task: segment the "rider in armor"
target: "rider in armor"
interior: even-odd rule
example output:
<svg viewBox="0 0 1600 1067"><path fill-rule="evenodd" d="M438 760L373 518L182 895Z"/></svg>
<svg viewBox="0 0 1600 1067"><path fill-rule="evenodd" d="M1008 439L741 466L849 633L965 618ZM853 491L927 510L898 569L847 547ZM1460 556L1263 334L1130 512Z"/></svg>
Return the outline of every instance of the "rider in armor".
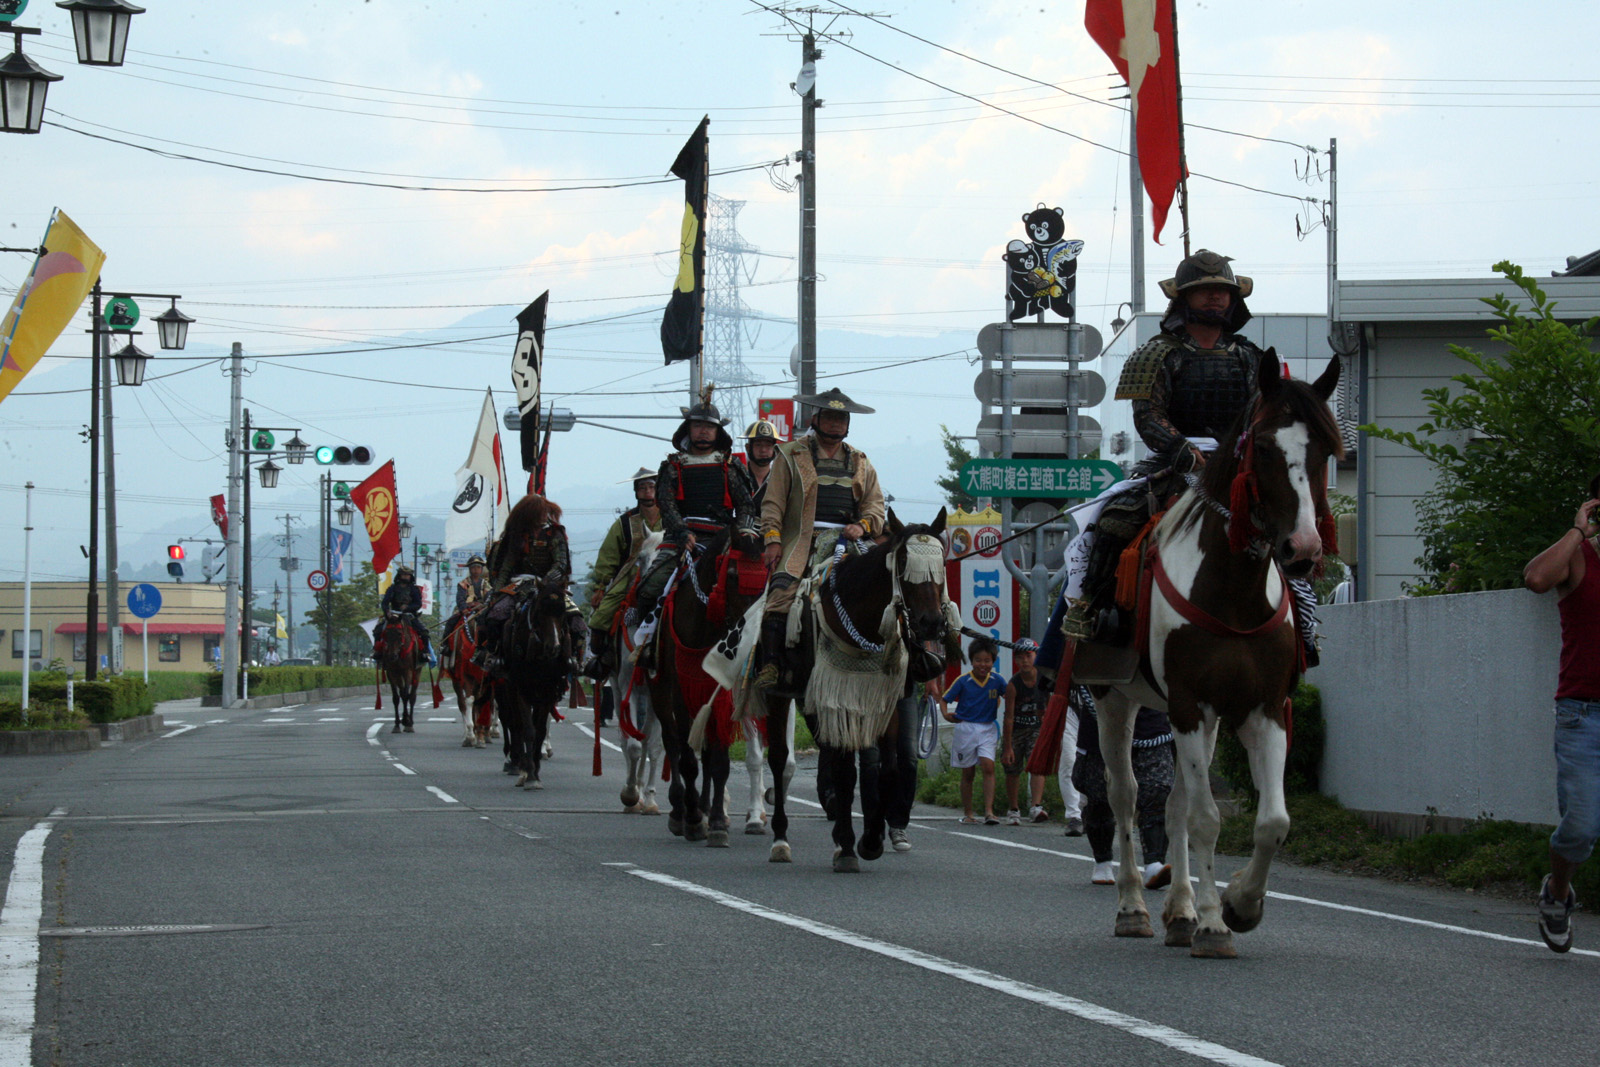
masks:
<svg viewBox="0 0 1600 1067"><path fill-rule="evenodd" d="M398 568L390 586L383 595L380 606L380 614L385 615L392 611L409 615L409 624L421 639L425 656L431 664L434 660L434 654L430 644L428 631L421 620L422 604L422 593L411 568L402 564ZM375 639L375 655L379 654L381 639L381 633Z"/></svg>
<svg viewBox="0 0 1600 1067"><path fill-rule="evenodd" d="M1134 426L1151 452L1134 470L1150 477L1150 482L1111 497L1100 514L1082 586L1083 596L1072 603L1060 627L1064 635L1082 640L1120 641L1126 621L1109 601L1119 557L1162 502L1185 487L1181 477L1204 466L1206 451L1228 433L1259 391L1256 376L1262 350L1237 334L1252 316L1244 302L1254 289L1251 278L1234 274L1228 257L1203 249L1182 260L1173 277L1159 283L1170 301L1157 335L1134 352L1124 366L1113 398L1133 401ZM1195 439L1211 439L1205 449Z"/></svg>
<svg viewBox="0 0 1600 1067"><path fill-rule="evenodd" d="M766 561L771 571L761 635L761 666L755 684L768 690L778 683L784 655L788 613L798 586L814 559L830 555L839 540L853 541L882 534L887 506L874 468L863 452L845 443L852 413L870 414L874 409L856 403L837 388L797 401L814 409L809 428L801 437L778 448L765 489L761 518Z"/></svg>
<svg viewBox="0 0 1600 1067"><path fill-rule="evenodd" d="M657 495L665 537L662 548L641 581L637 594L640 616L648 614L659 599L684 552L699 537L711 538L731 523L753 531L756 524L754 489L745 467L733 458L733 440L725 428L728 422L711 402L709 388L699 403L683 410L684 419L671 439L675 450L660 466L657 481Z"/></svg>
<svg viewBox="0 0 1600 1067"><path fill-rule="evenodd" d="M744 435L746 467L755 486L755 501L758 512L765 498L765 491L775 455L780 442L776 427L770 420L759 419L749 425Z"/></svg>
<svg viewBox="0 0 1600 1067"><path fill-rule="evenodd" d="M535 493L528 493L510 512L503 535L490 551L490 598L479 631L479 651L474 661L489 670L495 669L504 658L498 648L500 636L514 606L515 577L526 575L537 577L545 591L559 590L564 594L571 575L570 553L566 531L560 523L561 511L559 505ZM580 616L575 641L581 645L582 627Z"/></svg>
<svg viewBox="0 0 1600 1067"><path fill-rule="evenodd" d="M625 511L614 521L603 542L593 569L589 598L592 610L589 620L589 644L591 655L584 668L584 675L596 680L604 678L613 666L609 638L616 612L626 596L633 573L633 564L649 534L662 529L662 518L656 495L657 472L642 466L631 478L637 505Z"/></svg>
<svg viewBox="0 0 1600 1067"><path fill-rule="evenodd" d="M486 600L491 588L486 575L486 562L483 556L474 553L468 561L468 576L457 583L455 609L458 616Z"/></svg>

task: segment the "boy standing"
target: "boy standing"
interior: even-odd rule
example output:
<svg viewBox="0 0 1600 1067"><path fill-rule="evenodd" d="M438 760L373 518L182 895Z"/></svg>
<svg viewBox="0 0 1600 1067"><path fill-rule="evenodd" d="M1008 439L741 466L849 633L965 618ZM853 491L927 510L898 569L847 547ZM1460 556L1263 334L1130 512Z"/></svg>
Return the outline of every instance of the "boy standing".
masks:
<svg viewBox="0 0 1600 1067"><path fill-rule="evenodd" d="M993 812L995 772L996 729L1001 697L1007 681L992 670L998 656L998 647L991 639L979 637L969 645L968 656L972 669L954 682L940 699L941 712L945 720L956 724L952 740L952 766L962 770L960 790L964 809L963 824L976 824L979 820L974 816L972 795L976 768L981 767L983 773L984 825L998 825L1000 821ZM952 702L957 706L953 713L948 705Z"/></svg>
<svg viewBox="0 0 1600 1067"><path fill-rule="evenodd" d="M1006 820L1009 825L1020 825L1019 787L1023 769L1036 743L1048 694L1042 686L1035 664L1037 645L1030 639L1025 638L1017 642L1013 655L1014 674L1004 692L1005 710L1001 747L1009 808ZM1043 775L1030 775L1030 822L1047 822L1049 817L1042 804L1045 782Z"/></svg>

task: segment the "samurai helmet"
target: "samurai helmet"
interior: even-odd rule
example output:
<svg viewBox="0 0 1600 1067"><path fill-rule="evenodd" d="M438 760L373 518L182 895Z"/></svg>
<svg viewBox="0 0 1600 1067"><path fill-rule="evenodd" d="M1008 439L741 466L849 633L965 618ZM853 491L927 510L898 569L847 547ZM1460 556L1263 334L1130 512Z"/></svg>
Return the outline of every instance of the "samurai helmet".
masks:
<svg viewBox="0 0 1600 1067"><path fill-rule="evenodd" d="M1236 297L1241 300L1250 296L1253 290L1253 280L1248 276L1236 276L1230 265L1232 259L1206 249L1201 249L1182 260L1176 269L1174 277L1159 282L1162 292L1170 299L1174 299L1187 290L1206 285L1221 285L1233 289Z"/></svg>
<svg viewBox="0 0 1600 1067"><path fill-rule="evenodd" d="M487 566L486 561L482 555L478 554L473 554L467 562L468 566L476 565Z"/></svg>
<svg viewBox="0 0 1600 1067"><path fill-rule="evenodd" d="M731 419L723 417L712 401L714 385L709 383L703 388L699 402L689 407L679 407L686 422L705 422L721 427L727 426Z"/></svg>
<svg viewBox="0 0 1600 1067"><path fill-rule="evenodd" d="M764 419L758 419L750 424L743 436L746 441L768 440L776 444L780 441L776 427L771 421Z"/></svg>
<svg viewBox="0 0 1600 1067"><path fill-rule="evenodd" d="M395 581L405 578L415 581L415 574L411 567L403 564L397 568L395 576Z"/></svg>
<svg viewBox="0 0 1600 1067"><path fill-rule="evenodd" d="M836 387L823 393L799 397L797 402L814 408L818 411L830 411L848 414L874 414L875 409L855 402L840 389Z"/></svg>

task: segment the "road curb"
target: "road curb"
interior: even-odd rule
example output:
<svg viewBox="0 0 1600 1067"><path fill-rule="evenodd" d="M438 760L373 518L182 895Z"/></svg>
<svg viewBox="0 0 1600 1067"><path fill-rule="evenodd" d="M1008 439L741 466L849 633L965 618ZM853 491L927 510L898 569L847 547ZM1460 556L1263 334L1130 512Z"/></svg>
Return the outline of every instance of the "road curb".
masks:
<svg viewBox="0 0 1600 1067"><path fill-rule="evenodd" d="M99 748L101 743L100 731L96 728L66 730L16 730L0 731L0 756L17 756L57 754L88 751Z"/></svg>
<svg viewBox="0 0 1600 1067"><path fill-rule="evenodd" d="M233 709L253 709L270 708L321 700L339 699L374 692L373 685L325 688L265 695L250 698L232 705ZM208 695L201 698L201 707L221 707L221 695Z"/></svg>

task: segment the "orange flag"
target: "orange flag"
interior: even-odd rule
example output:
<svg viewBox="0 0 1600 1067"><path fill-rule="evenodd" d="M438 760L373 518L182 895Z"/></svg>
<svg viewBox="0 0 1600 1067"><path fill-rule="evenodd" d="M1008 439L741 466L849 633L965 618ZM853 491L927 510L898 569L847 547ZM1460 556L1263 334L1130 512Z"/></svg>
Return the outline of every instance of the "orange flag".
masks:
<svg viewBox="0 0 1600 1067"><path fill-rule="evenodd" d="M385 572L390 562L401 550L394 465L391 459L350 492L350 498L362 513L373 551L373 570L379 573Z"/></svg>
<svg viewBox="0 0 1600 1067"><path fill-rule="evenodd" d="M58 208L52 215L43 244L43 249L0 324L0 400L4 399L41 358L77 312L98 276L106 255Z"/></svg>

